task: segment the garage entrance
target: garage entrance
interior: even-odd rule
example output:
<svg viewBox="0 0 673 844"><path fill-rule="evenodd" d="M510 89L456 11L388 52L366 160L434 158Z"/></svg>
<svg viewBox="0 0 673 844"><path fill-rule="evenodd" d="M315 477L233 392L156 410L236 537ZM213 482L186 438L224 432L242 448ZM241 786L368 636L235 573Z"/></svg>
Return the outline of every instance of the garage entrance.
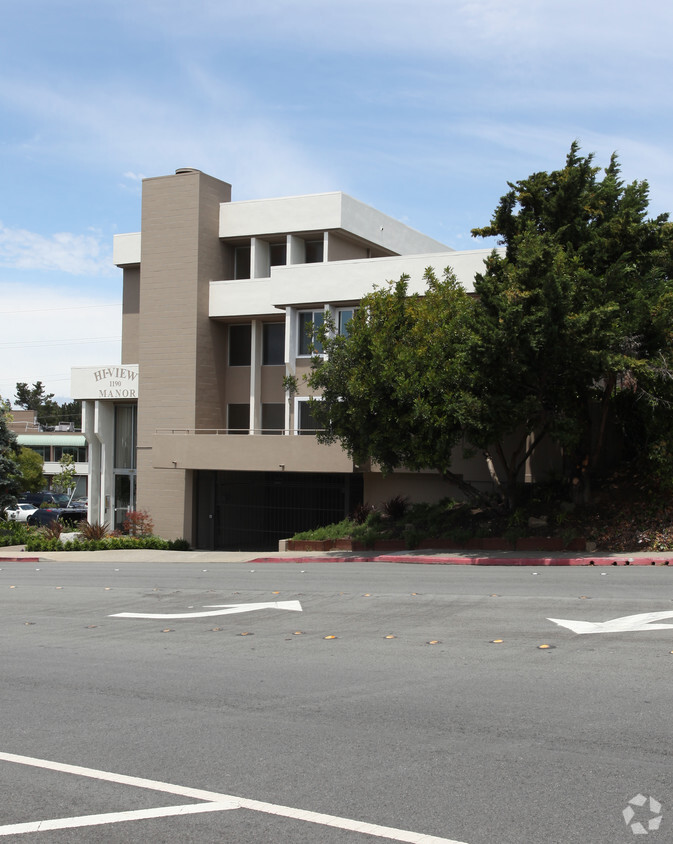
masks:
<svg viewBox="0 0 673 844"><path fill-rule="evenodd" d="M196 507L195 522L197 526L196 547L224 550L277 550L279 540L288 538L297 532L340 521L352 512L363 499L363 476L350 474L272 472L200 471L196 478Z"/></svg>

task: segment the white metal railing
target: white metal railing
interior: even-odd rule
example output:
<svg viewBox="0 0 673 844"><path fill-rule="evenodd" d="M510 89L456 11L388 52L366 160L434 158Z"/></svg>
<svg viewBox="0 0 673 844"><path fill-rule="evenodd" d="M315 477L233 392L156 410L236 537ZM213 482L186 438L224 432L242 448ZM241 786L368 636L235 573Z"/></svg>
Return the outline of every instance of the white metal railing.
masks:
<svg viewBox="0 0 673 844"><path fill-rule="evenodd" d="M223 429L211 428L200 429L190 428L156 428L155 433L161 435L206 435L210 436L261 435L314 435L324 429L270 428L258 428L254 429L244 428L227 428Z"/></svg>

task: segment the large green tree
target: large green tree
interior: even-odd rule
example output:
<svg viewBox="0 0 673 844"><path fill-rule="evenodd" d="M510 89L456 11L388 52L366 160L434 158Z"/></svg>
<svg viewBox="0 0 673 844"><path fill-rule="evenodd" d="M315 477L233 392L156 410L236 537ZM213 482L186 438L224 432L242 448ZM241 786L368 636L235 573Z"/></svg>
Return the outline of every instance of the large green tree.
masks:
<svg viewBox="0 0 673 844"><path fill-rule="evenodd" d="M452 454L462 437L463 429L474 410L475 399L471 389L469 355L473 342L471 313L475 305L448 268L439 278L431 268L424 274L427 287L424 296L409 295L407 275L366 295L354 313L347 336L338 334L327 317L318 335L326 356L315 355L308 384L321 394L321 400L313 402L312 411L319 429L318 440L327 443L339 441L358 464L373 460L387 472L402 466L412 470L435 469L472 497L476 492L451 471Z"/></svg>
<svg viewBox="0 0 673 844"><path fill-rule="evenodd" d="M17 460L18 470L17 481L22 492L40 492L46 485L45 479L43 474L44 462L43 458L33 449L26 447L20 447L16 460Z"/></svg>
<svg viewBox="0 0 673 844"><path fill-rule="evenodd" d="M54 400L54 393L46 393L46 389L41 381L37 381L31 387L25 382L16 382L16 405L24 409L35 410L39 424L45 426L53 426L61 422L79 424L81 417L81 402L77 400L60 404Z"/></svg>
<svg viewBox="0 0 673 844"><path fill-rule="evenodd" d="M325 442L339 441L357 461L373 459L386 470L434 468L475 496L451 471L451 455L462 438L471 452L482 455L503 498L512 506L524 464L545 440L552 440L566 454L566 470L583 490L603 458L608 430L618 424L638 431L639 444L664 441L671 428L672 406L673 230L665 215L649 220L647 183L623 184L616 155L603 173L573 143L562 170L534 174L509 186L488 226L473 231L474 236L497 237L504 248L493 252L475 281L475 296L466 295L448 269L440 281L428 270L425 296L408 296L406 277L366 296L353 321L349 337L336 337L327 322L321 339L328 357L315 356L309 384L323 394L313 408Z"/></svg>
<svg viewBox="0 0 673 844"><path fill-rule="evenodd" d="M17 478L18 469L17 458L19 451L15 434L8 428L8 419L10 412L9 404L0 397L0 509L15 503L16 497L20 490Z"/></svg>
<svg viewBox="0 0 673 844"><path fill-rule="evenodd" d="M480 417L467 433L473 443L493 455L503 469L506 487L512 490L524 462L544 437L553 438L571 458L567 467L577 485L588 492L590 479L603 461L608 428L633 402L647 396L647 425L652 425L671 400L670 381L660 377L671 357L671 262L673 231L666 214L648 220L648 183L623 184L617 158L614 154L601 179L592 155L582 156L574 143L561 170L534 174L512 185L501 199L489 226L472 231L475 236L498 236L506 254L494 253L474 282L478 301L475 329L481 340L477 362L476 392L483 398ZM506 450L504 440L515 432L522 432L518 443Z"/></svg>

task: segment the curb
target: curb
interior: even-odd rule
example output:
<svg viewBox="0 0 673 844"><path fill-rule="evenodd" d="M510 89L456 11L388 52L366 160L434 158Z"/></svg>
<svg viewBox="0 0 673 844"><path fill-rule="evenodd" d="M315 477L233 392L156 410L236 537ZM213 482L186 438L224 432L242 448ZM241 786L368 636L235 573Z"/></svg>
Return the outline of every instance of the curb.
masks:
<svg viewBox="0 0 673 844"><path fill-rule="evenodd" d="M646 556L637 558L617 559L613 557L565 557L544 558L522 557L503 558L497 557L464 557L432 556L376 555L374 556L342 557L286 557L282 558L260 557L248 562L255 563L320 563L377 562L434 565L511 566L534 566L538 567L567 566L653 566L657 565L668 566L670 561Z"/></svg>
<svg viewBox="0 0 673 844"><path fill-rule="evenodd" d="M0 562L39 562L41 561L39 557L4 557L0 556Z"/></svg>
<svg viewBox="0 0 673 844"><path fill-rule="evenodd" d="M613 557L577 558L504 558L492 557L454 558L444 557L440 558L428 557L422 557L382 556L377 559L383 562L458 565L495 566L600 566L661 565L668 566L669 560L663 561L651 557L631 558L624 560L618 560Z"/></svg>

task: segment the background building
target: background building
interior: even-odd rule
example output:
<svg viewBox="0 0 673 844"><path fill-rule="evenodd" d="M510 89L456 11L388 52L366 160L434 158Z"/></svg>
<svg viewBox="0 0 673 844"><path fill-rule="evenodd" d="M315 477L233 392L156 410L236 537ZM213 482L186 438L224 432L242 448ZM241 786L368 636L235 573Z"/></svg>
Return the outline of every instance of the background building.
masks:
<svg viewBox="0 0 673 844"><path fill-rule="evenodd" d="M356 467L340 447L317 444L302 376L311 366L306 331L329 311L343 332L360 298L377 284L409 274L411 290L423 291L423 273L429 265L440 271L449 264L468 291L490 250L455 251L341 192L231 203L231 185L193 169L180 169L173 175L143 181L141 232L115 236L114 262L123 269L122 363L72 369L72 396L83 400L83 429L89 445L90 519L119 526L130 507L149 511L158 534L166 538L186 537L195 547L270 549L298 530L342 519L362 500L375 503L400 493L414 500L433 500L454 493L435 473L397 473L384 479L375 467ZM457 453L456 467L477 484L489 484L487 470L475 461L467 465ZM299 392L291 395L283 385L286 375L297 378Z"/></svg>
<svg viewBox="0 0 673 844"><path fill-rule="evenodd" d="M44 430L37 420L37 413L32 410L13 409L8 427L16 434L19 446L29 448L37 452L44 460L43 473L47 489L52 489L53 478L61 472L62 467L60 462L64 454L72 454L76 475L74 498L86 498L88 487L88 448L85 436L82 432L75 431L73 423L63 423L56 426L54 430Z"/></svg>

